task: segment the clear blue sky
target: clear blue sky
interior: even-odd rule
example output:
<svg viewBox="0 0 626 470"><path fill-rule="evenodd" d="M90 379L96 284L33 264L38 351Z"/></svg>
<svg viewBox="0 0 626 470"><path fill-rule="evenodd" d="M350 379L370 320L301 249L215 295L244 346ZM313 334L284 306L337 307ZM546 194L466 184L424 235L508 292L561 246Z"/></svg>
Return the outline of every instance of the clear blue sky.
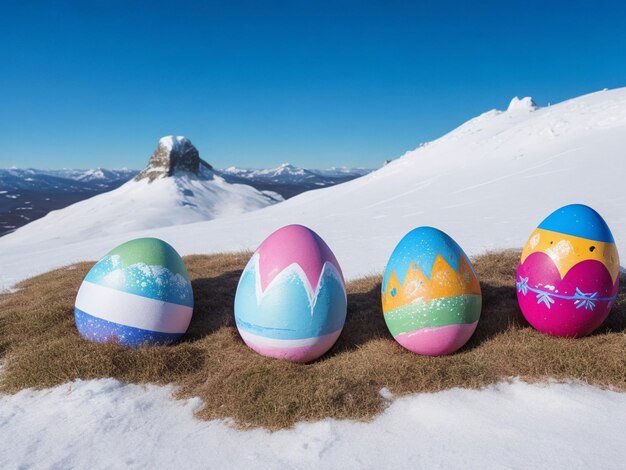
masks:
<svg viewBox="0 0 626 470"><path fill-rule="evenodd" d="M0 167L143 167L161 135L180 134L188 136L206 160L219 167L236 166L269 167L287 161L306 168L339 165L374 167L445 133L471 117L492 108L505 109L513 95L533 96L539 104L553 103L598 89L626 86L626 2L578 1L309 1L146 2L105 0L91 1L3 2L0 20Z"/></svg>

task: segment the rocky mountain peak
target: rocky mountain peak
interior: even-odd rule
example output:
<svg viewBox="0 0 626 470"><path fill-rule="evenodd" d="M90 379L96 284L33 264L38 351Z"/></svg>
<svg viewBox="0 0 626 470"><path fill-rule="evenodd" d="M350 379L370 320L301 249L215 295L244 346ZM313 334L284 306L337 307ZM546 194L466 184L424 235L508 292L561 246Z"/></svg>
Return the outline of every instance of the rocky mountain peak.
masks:
<svg viewBox="0 0 626 470"><path fill-rule="evenodd" d="M186 172L199 175L201 167L212 169L211 165L201 159L198 151L188 138L181 136L165 136L160 139L157 148L150 158L147 166L135 177L135 181L147 179L151 182L157 179L171 176L178 172Z"/></svg>

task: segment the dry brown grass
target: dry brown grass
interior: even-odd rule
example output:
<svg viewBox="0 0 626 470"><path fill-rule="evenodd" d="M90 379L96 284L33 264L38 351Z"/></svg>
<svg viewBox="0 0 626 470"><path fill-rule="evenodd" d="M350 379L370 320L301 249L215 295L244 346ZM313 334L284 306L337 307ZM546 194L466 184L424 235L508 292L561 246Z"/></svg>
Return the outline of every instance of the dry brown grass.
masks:
<svg viewBox="0 0 626 470"><path fill-rule="evenodd" d="M271 429L287 427L300 420L313 420L328 417L364 420L381 411L385 404L378 391L385 386L398 395L424 391L434 391L455 387L480 387L516 376L529 381L576 379L598 386L626 390L626 289L622 287L618 301L606 323L592 336L575 340L548 337L533 330L522 317L517 306L514 284L514 274L519 252L497 252L476 258L475 265L483 290L483 312L475 335L461 351L451 356L436 358L422 357L403 350L389 334L383 320L380 303L380 277L369 277L348 284L348 315L344 330L335 347L317 362L306 365L288 363L262 357L247 348L237 334L232 311L235 287L250 253L212 256L190 256L185 259L192 279L195 297L194 318L184 341L172 346L127 349L113 344L101 345L82 341L74 326L73 305L77 289L92 263L84 263L45 274L21 283L19 292L0 298L0 359L6 363L0 386L6 392L14 392L27 387L49 387L78 378L89 379L112 377L135 383L176 383L178 397L200 396L206 404L198 414L203 419L231 417L240 427L261 426Z"/></svg>

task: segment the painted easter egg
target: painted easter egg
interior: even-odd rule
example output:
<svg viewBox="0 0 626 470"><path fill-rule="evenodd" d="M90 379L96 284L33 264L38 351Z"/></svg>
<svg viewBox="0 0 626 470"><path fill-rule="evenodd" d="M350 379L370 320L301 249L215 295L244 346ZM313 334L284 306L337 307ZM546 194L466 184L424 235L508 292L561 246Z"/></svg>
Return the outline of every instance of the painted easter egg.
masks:
<svg viewBox="0 0 626 470"><path fill-rule="evenodd" d="M301 225L288 225L274 232L259 246L242 273L235 296L235 319L238 330L243 340L251 349L265 356L297 362L309 362L321 356L334 345L344 326L347 309L347 302L344 279L339 264L329 247L315 232Z"/></svg>
<svg viewBox="0 0 626 470"><path fill-rule="evenodd" d="M399 344L410 351L423 355L436 356L453 353L463 346L474 333L481 313L482 297L479 283L470 261L459 245L445 233L433 227L420 227L411 231L398 243L387 264L381 288L384 319L389 330Z"/></svg>
<svg viewBox="0 0 626 470"><path fill-rule="evenodd" d="M520 308L527 321L539 331L555 336L578 337L588 335L601 325L608 315L618 293L619 281L619 257L613 237L604 219L593 209L584 205L574 204L560 208L543 220L530 236L523 250L517 270L516 289Z"/></svg>
<svg viewBox="0 0 626 470"><path fill-rule="evenodd" d="M193 292L187 271L182 259L173 247L161 240L154 238L139 238L127 242L115 248L93 266L81 284L75 303L75 322L81 336L89 341L102 342L114 341L124 345L136 347L145 344L164 344L176 341L186 332L192 317L193 307Z"/></svg>

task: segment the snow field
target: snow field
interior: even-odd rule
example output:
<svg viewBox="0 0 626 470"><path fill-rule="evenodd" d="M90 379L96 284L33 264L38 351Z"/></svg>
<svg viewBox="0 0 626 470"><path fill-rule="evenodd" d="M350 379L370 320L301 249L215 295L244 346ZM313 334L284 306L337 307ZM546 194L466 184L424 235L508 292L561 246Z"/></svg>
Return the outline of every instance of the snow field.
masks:
<svg viewBox="0 0 626 470"><path fill-rule="evenodd" d="M605 391L579 384L530 384L517 380L492 386L483 390L456 389L395 399L386 411L369 423L328 420L312 423L300 423L295 428L271 433L261 429L240 431L223 421L204 422L193 418L193 412L202 405L199 399L180 401L171 399L172 387L126 385L112 379L78 381L44 391L25 390L13 396L0 397L0 432L4 444L0 449L0 467L5 468L172 468L176 467L201 468L331 469L336 468L587 468L622 469L626 451L623 445L623 430L626 423L626 394Z"/></svg>

